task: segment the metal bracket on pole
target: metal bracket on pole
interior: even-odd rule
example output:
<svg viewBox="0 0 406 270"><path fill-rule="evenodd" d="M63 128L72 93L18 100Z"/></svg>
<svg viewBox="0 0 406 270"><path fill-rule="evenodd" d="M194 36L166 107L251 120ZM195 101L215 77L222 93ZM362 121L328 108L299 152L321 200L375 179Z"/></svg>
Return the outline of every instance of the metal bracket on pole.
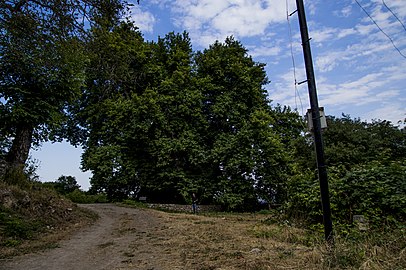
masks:
<svg viewBox="0 0 406 270"><path fill-rule="evenodd" d="M296 13L298 10L293 11L290 15L289 13L289 17Z"/></svg>
<svg viewBox="0 0 406 270"><path fill-rule="evenodd" d="M307 40L302 43L302 46L304 46L305 42L306 44L310 42L311 39L312 41L312 38L308 38Z"/></svg>
<svg viewBox="0 0 406 270"><path fill-rule="evenodd" d="M304 83L308 82L308 80L303 80L305 81L298 82L297 85L300 85Z"/></svg>

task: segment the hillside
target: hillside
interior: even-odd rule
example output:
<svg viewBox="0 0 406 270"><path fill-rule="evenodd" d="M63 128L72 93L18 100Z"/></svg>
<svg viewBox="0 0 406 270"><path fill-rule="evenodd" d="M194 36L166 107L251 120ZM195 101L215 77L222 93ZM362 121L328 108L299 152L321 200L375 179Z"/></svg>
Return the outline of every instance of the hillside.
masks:
<svg viewBox="0 0 406 270"><path fill-rule="evenodd" d="M56 246L58 241L69 235L69 233L93 222L97 218L92 212L86 211L70 201L60 196L54 191L42 187L34 183L26 184L23 188L9 185L0 181L0 258L4 258L20 254L44 249Z"/></svg>

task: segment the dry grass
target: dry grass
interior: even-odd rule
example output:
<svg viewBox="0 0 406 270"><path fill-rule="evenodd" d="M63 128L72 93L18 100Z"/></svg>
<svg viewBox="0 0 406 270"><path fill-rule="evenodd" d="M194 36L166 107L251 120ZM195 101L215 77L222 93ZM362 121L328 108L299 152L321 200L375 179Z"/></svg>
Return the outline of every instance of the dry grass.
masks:
<svg viewBox="0 0 406 270"><path fill-rule="evenodd" d="M405 249L401 250L392 250L388 247L377 247L367 241L355 243L345 239L337 238L335 249L330 249L325 245L321 235L316 236L302 229L263 222L269 217L265 215L243 214L230 214L211 216L165 213L160 213L161 218L166 226L160 233L162 247L166 247L165 252L171 255L171 269L197 269L201 270L210 269L224 270L233 269L253 270L272 269L406 269ZM403 237L400 241L405 241Z"/></svg>
<svg viewBox="0 0 406 270"><path fill-rule="evenodd" d="M165 235L164 246L170 247L170 251L175 257L180 258L176 269L253 269L323 269L318 266L323 264L321 252L315 248L293 243L291 238L306 232L297 229L288 229L278 232L278 238L270 237L267 232L281 230L277 225L267 225L261 222L266 216L245 214L218 216L208 216L162 213L167 229L161 232Z"/></svg>

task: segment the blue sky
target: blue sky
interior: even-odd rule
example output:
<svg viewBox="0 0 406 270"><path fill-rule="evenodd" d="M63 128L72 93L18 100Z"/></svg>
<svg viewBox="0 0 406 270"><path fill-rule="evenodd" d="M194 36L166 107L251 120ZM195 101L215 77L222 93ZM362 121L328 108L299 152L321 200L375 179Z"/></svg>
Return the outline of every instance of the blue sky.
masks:
<svg viewBox="0 0 406 270"><path fill-rule="evenodd" d="M382 30L390 37L400 53L395 48L391 42L364 12L354 0L329 1L314 0L305 2L306 14L308 23L319 101L319 105L325 107L325 114L339 116L343 113L366 120L379 119L389 120L395 123L406 118L406 0L358 0ZM255 61L267 64L266 70L271 83L266 86L270 99L276 104L288 105L302 113L309 107L307 84L301 84L295 88L295 77L298 82L306 80L297 14L290 16L288 21L286 16L296 10L296 1L290 0L141 0L139 6L135 3L131 10L131 17L140 29L146 40L156 40L158 36L163 36L170 31L181 32L185 31L189 32L194 50L202 50L217 40L222 41L228 36L232 35L246 47ZM84 190L88 188L89 173L81 173L79 168L81 149L76 149L66 144L44 144L41 151L33 152L33 157L41 161L39 173L43 180L54 180L62 174L75 176ZM295 63L293 68L292 55Z"/></svg>

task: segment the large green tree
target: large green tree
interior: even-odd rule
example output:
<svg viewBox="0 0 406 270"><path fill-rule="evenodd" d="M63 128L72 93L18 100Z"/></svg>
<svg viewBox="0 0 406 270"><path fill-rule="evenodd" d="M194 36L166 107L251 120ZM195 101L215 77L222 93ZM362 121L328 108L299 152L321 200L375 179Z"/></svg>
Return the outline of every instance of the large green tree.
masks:
<svg viewBox="0 0 406 270"><path fill-rule="evenodd" d="M7 150L6 159L9 163L21 167L26 162L32 143L36 144L50 139L51 132L57 129L66 118L66 106L78 97L85 78L84 68L87 61L83 49L83 37L85 25L100 20L102 14L116 14L109 17L113 18L123 7L121 1L64 0L60 1L28 0L22 1L1 1L0 6L0 79L1 117L0 138L4 141L12 141Z"/></svg>
<svg viewBox="0 0 406 270"><path fill-rule="evenodd" d="M280 195L287 172L289 156L282 139L284 131L275 128L278 113L273 114L263 88L267 81L263 64L256 63L248 56L247 51L239 42L230 37L223 43L218 42L203 52L193 53L187 33L179 34L170 33L156 42L144 42L139 32L129 24L123 22L108 30L92 29L93 39L89 46L92 56L88 71L89 75L81 110L78 116L84 131L88 133L88 139L84 141L85 151L83 158L84 168L93 171L92 186L93 191L106 191L111 199L118 199L134 194L147 195L151 200L170 202L184 202L189 200L192 192L198 193L201 202L218 201L229 207L240 207L248 202L257 203L259 198L271 200Z"/></svg>
<svg viewBox="0 0 406 270"><path fill-rule="evenodd" d="M203 95L203 109L208 125L206 133L203 137L208 150L207 179L215 189L215 197L225 205L231 208L256 204L260 198L270 202L281 194L280 186L286 178L288 154L277 131L274 127L277 120L272 116L272 112L263 87L268 82L264 68L264 64L254 62L242 44L231 37L226 39L224 43L217 42L201 53L196 55L196 68Z"/></svg>
<svg viewBox="0 0 406 270"><path fill-rule="evenodd" d="M388 121L375 120L371 122L362 121L359 119L351 119L349 115L344 115L340 118L331 116L327 118L328 126L324 133L324 137L326 146L326 153L327 163L331 166L338 166L342 165L349 168L355 165L361 164L372 161L394 160L405 160L406 154L406 134L397 127Z"/></svg>
<svg viewBox="0 0 406 270"><path fill-rule="evenodd" d="M101 24L92 28L90 39L87 45L87 49L90 61L87 71L87 78L83 96L78 106L72 108L75 113L76 122L73 122L73 130L69 132L71 139L82 143L85 150L82 163L84 169L90 170L94 173L91 182L93 192L105 191L112 198L121 198L139 190L139 183L145 176L143 171L136 169L140 166L152 166L153 162L151 158L149 141L154 135L152 131L156 116L154 103L156 95L151 89L157 84L161 71L152 59L154 57L149 45L143 39L140 33L131 23L122 21L112 25ZM78 133L85 135L76 137Z"/></svg>
<svg viewBox="0 0 406 270"><path fill-rule="evenodd" d="M195 78L193 74L193 54L190 40L187 33L180 34L170 33L152 44L156 61L161 71L158 85L152 88L157 95L157 104L159 108L159 126L155 139L151 141L155 164L154 174L143 190L157 199L168 201L184 201L189 195L193 187L198 188L202 172L203 142L201 135L205 127L205 120L202 114L202 96L201 89L197 87Z"/></svg>
<svg viewBox="0 0 406 270"><path fill-rule="evenodd" d="M123 197L135 192L149 193L150 198L156 197L162 200L182 200L179 190L187 174L186 162L196 162L189 159L190 153L195 152L194 147L196 136L195 129L200 128L198 108L201 99L191 77L191 58L192 52L188 35L171 33L155 42L150 43L144 42L139 32L130 24L122 22L110 31L94 28L92 41L89 47L92 51L92 61L89 67L89 77L83 101L83 111L77 115L82 121L82 125L89 134L89 139L85 141L84 168L93 170L92 186L95 191L105 190L110 197Z"/></svg>

